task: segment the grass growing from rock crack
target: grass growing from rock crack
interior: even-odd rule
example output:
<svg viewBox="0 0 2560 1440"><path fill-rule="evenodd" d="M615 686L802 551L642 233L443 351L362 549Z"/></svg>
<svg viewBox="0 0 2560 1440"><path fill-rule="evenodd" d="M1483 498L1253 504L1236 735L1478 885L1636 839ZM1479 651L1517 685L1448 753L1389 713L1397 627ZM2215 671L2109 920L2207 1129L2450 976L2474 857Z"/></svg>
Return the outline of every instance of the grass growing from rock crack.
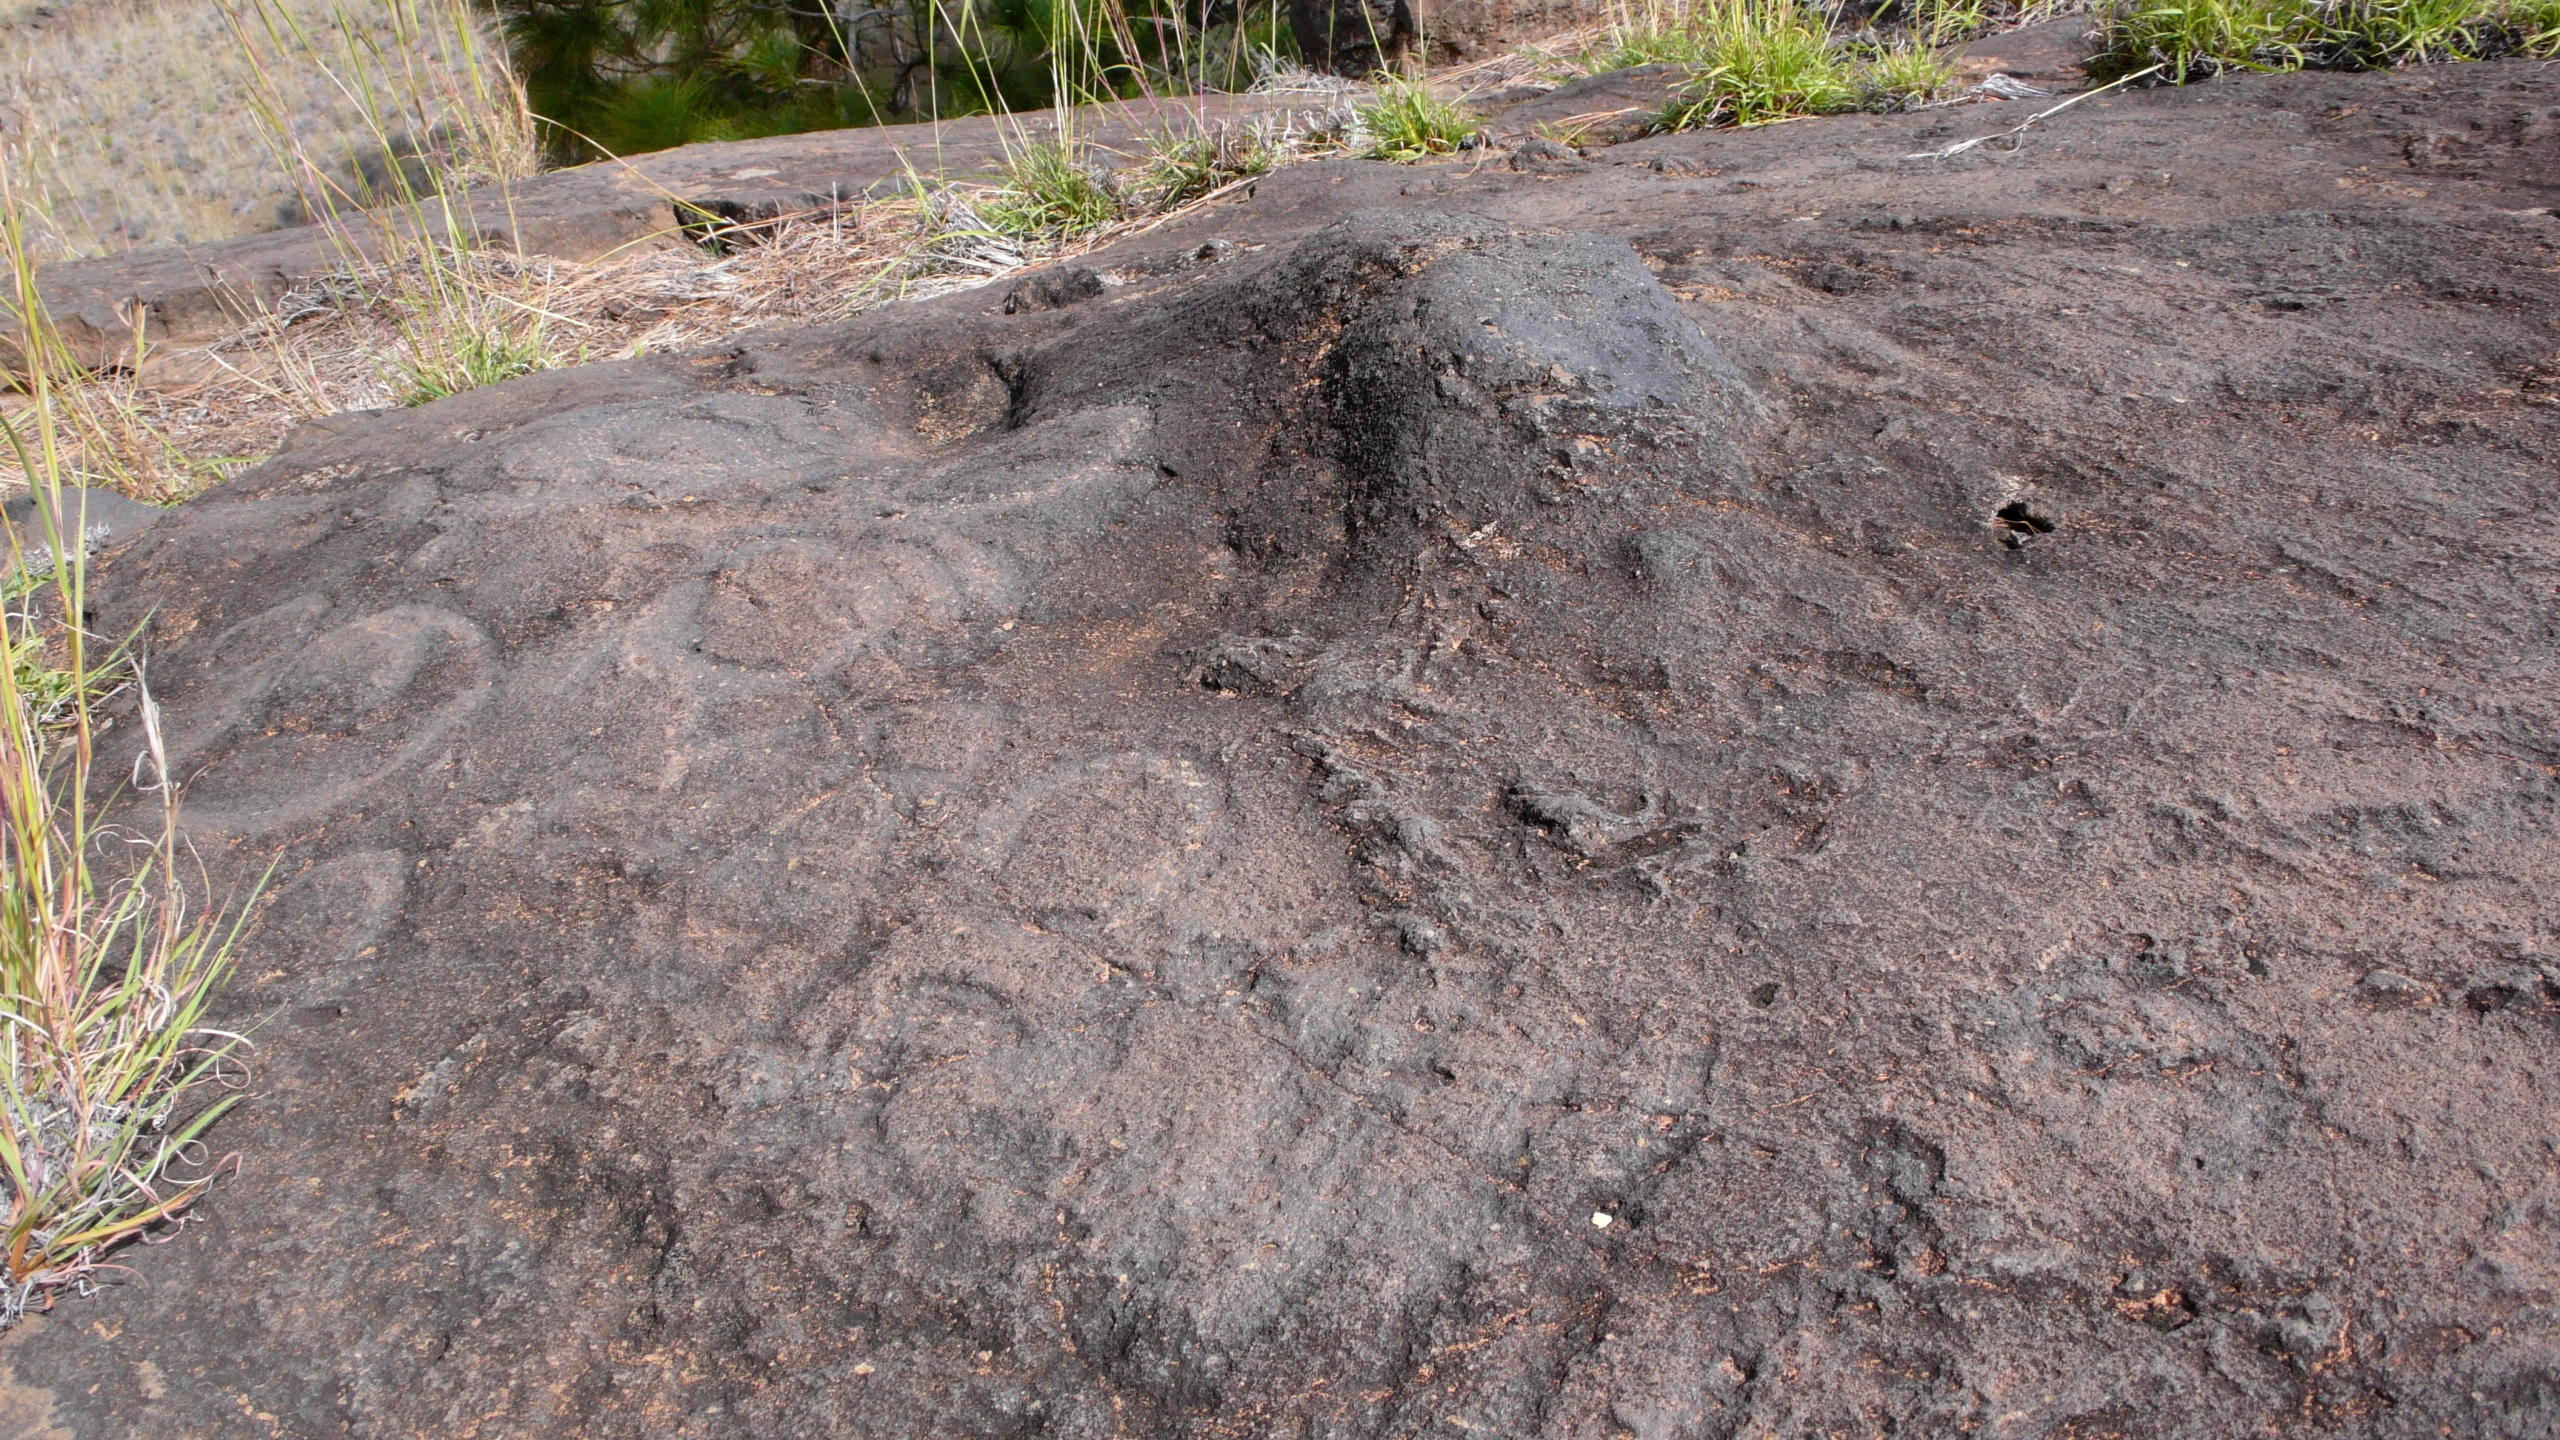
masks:
<svg viewBox="0 0 2560 1440"><path fill-rule="evenodd" d="M2539 58L2560 57L2560 0L2524 0L2509 11L2524 53Z"/></svg>
<svg viewBox="0 0 2560 1440"><path fill-rule="evenodd" d="M1025 143L1001 165L1001 182L977 201L976 211L994 230L1010 238L1035 241L1072 237L1104 227L1122 216L1121 200L1085 156L1083 145L1069 134Z"/></svg>
<svg viewBox="0 0 2560 1440"><path fill-rule="evenodd" d="M550 361L538 323L511 325L503 318L464 317L450 320L440 312L423 310L402 316L408 342L391 361L401 403L415 406L524 375L546 367ZM421 324L419 316L433 317Z"/></svg>
<svg viewBox="0 0 2560 1440"><path fill-rule="evenodd" d="M2001 14L2001 7L1992 0L1905 0L1902 7L1909 35L1918 43L1930 47L1945 47L1961 44L1992 28Z"/></svg>
<svg viewBox="0 0 2560 1440"><path fill-rule="evenodd" d="M0 1327L95 1285L115 1249L181 1217L212 1181L199 1140L233 1101L223 1090L241 1039L206 1027L205 1009L230 970L237 929L191 907L180 886L178 803L142 670L122 648L97 656L84 629L87 544L79 489L65 484L62 440L45 365L28 367L29 403L6 423L6 444L32 485L42 526L34 558L11 529L8 579L0 594L0 792ZM92 810L91 782L107 727L103 703L120 690L133 696L132 724L116 738L139 749L132 768L140 792L157 798L156 815L138 828L104 825ZM0 229L9 269L6 305L27 334L46 328L17 207L0 170Z"/></svg>

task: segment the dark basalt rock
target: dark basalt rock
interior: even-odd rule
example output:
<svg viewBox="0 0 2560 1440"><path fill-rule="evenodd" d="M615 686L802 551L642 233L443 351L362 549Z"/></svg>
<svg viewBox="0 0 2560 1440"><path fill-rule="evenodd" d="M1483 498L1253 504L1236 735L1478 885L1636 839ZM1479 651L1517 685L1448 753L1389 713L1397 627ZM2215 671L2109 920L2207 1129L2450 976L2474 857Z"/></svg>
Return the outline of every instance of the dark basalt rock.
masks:
<svg viewBox="0 0 2560 1440"><path fill-rule="evenodd" d="M1928 126L2003 126L1998 107L1653 141L1582 174L1320 164L1275 174L1254 200L1082 262L1118 282L1052 307L991 289L709 352L562 371L329 430L109 549L94 586L104 632L141 623L207 868L238 890L282 857L225 1019L261 1026L258 1089L216 1132L243 1168L126 1280L0 1348L0 1406L70 1435L1129 1436L2546 1434L2559 1364L2546 1088L2554 1041L2555 592L2552 179L2506 122L2553 103L2542 69L2478 65L2422 74L2237 81L2079 106L2068 145L1914 172ZM2453 198L2364 192L2406 139L2478 114L2480 169ZM2090 183L2169 152L2218 165L2134 203ZM2352 302L2276 313L2253 297L2323 288Z"/></svg>
<svg viewBox="0 0 2560 1440"><path fill-rule="evenodd" d="M1404 0L1290 0L1290 25L1302 59L1315 70L1357 78L1401 69L1406 58L1414 54L1422 37L1421 8Z"/></svg>

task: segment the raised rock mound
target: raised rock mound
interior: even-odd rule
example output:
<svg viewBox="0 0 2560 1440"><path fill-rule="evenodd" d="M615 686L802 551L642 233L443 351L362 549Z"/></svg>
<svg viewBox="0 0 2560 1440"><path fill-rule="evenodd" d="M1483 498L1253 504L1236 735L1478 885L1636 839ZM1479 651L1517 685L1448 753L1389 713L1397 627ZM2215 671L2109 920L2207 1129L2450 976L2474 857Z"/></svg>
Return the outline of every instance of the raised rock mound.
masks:
<svg viewBox="0 0 2560 1440"><path fill-rule="evenodd" d="M30 1434L183 1435L995 1436L2548 1434L2560 1402L2553 1171L2555 698L2552 125L2560 84L2525 66L2253 82L2084 105L2081 129L1951 167L1898 160L2010 112L1947 112L1630 145L1569 173L1317 165L1272 178L1253 202L1099 256L1086 272L699 355L565 371L323 433L118 550L99 583L107 625L145 616L201 842L225 878L285 861L232 1005L264 1021L259 1097L221 1128L246 1167L125 1285L0 1350Z"/></svg>

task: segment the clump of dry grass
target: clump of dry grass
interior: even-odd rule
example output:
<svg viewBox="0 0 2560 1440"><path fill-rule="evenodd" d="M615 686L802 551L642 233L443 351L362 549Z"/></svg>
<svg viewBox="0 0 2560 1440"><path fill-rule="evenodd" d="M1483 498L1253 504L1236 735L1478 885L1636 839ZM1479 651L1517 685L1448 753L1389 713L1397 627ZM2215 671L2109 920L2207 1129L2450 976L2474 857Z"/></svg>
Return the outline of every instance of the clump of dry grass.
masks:
<svg viewBox="0 0 2560 1440"><path fill-rule="evenodd" d="M263 58L242 47L238 21L263 22L224 0L56 0L45 17L23 6L0 22L0 145L15 155L28 244L39 259L102 254L138 245L201 242L267 229L299 215L303 198L295 176L279 165L252 112L261 89L287 98L280 118L293 143L325 170L354 176L383 170L385 156L363 102L332 79L364 68L417 101L391 136L393 150L451 163L456 143L484 127L493 51L478 19L469 21L476 44L464 45L445 12L468 13L450 0L269 0L273 10L321 42L315 47L271 46Z"/></svg>
<svg viewBox="0 0 2560 1440"><path fill-rule="evenodd" d="M11 527L7 574L0 587L0 867L0 1327L93 1285L115 1248L179 1219L212 1181L198 1140L231 1104L241 1037L208 1028L205 1010L229 971L238 930L192 908L180 885L178 803L141 666L120 646L98 657L84 628L87 538L77 490L68 486L49 366L35 342L25 381L30 403L6 425L6 444L37 496L41 541L31 557ZM130 691L136 787L160 802L139 831L101 824L91 805L92 775L109 724L104 703ZM31 338L48 332L6 172L0 172L0 245L9 281L4 305Z"/></svg>

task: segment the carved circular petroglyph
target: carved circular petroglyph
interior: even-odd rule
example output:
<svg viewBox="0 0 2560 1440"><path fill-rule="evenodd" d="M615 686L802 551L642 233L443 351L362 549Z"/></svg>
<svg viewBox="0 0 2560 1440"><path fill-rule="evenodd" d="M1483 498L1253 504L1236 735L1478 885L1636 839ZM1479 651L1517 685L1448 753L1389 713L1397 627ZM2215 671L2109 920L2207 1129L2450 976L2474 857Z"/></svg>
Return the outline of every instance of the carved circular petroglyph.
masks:
<svg viewBox="0 0 2560 1440"><path fill-rule="evenodd" d="M347 804L374 786L430 756L479 707L496 677L493 648L482 630L462 616L428 606L403 606L370 614L316 634L320 601L296 601L245 623L216 643L229 665L214 706L189 705L203 723L195 733L173 737L172 768L185 785L190 830L259 834L308 822ZM228 778L280 772L308 777L305 787L289 792Z"/></svg>
<svg viewBox="0 0 2560 1440"><path fill-rule="evenodd" d="M1213 774L1186 758L1141 752L1067 763L1018 787L978 824L972 838L981 859L995 868L999 882L1018 902L1039 913L1088 918L1111 930L1157 910L1202 872L1208 843L1223 819L1222 791Z"/></svg>
<svg viewBox="0 0 2560 1440"><path fill-rule="evenodd" d="M656 404L611 406L538 421L511 438L497 470L511 479L541 483L622 487L655 493L711 491L740 483L778 487L828 470L823 433L811 419L805 402L781 397L727 394L710 396L672 409Z"/></svg>
<svg viewBox="0 0 2560 1440"><path fill-rule="evenodd" d="M1018 568L997 552L929 531L916 537L885 537L844 549L815 542L782 542L747 552L717 577L700 619L704 650L721 659L805 671L868 655L904 668L941 662L1011 616L1018 601Z"/></svg>

